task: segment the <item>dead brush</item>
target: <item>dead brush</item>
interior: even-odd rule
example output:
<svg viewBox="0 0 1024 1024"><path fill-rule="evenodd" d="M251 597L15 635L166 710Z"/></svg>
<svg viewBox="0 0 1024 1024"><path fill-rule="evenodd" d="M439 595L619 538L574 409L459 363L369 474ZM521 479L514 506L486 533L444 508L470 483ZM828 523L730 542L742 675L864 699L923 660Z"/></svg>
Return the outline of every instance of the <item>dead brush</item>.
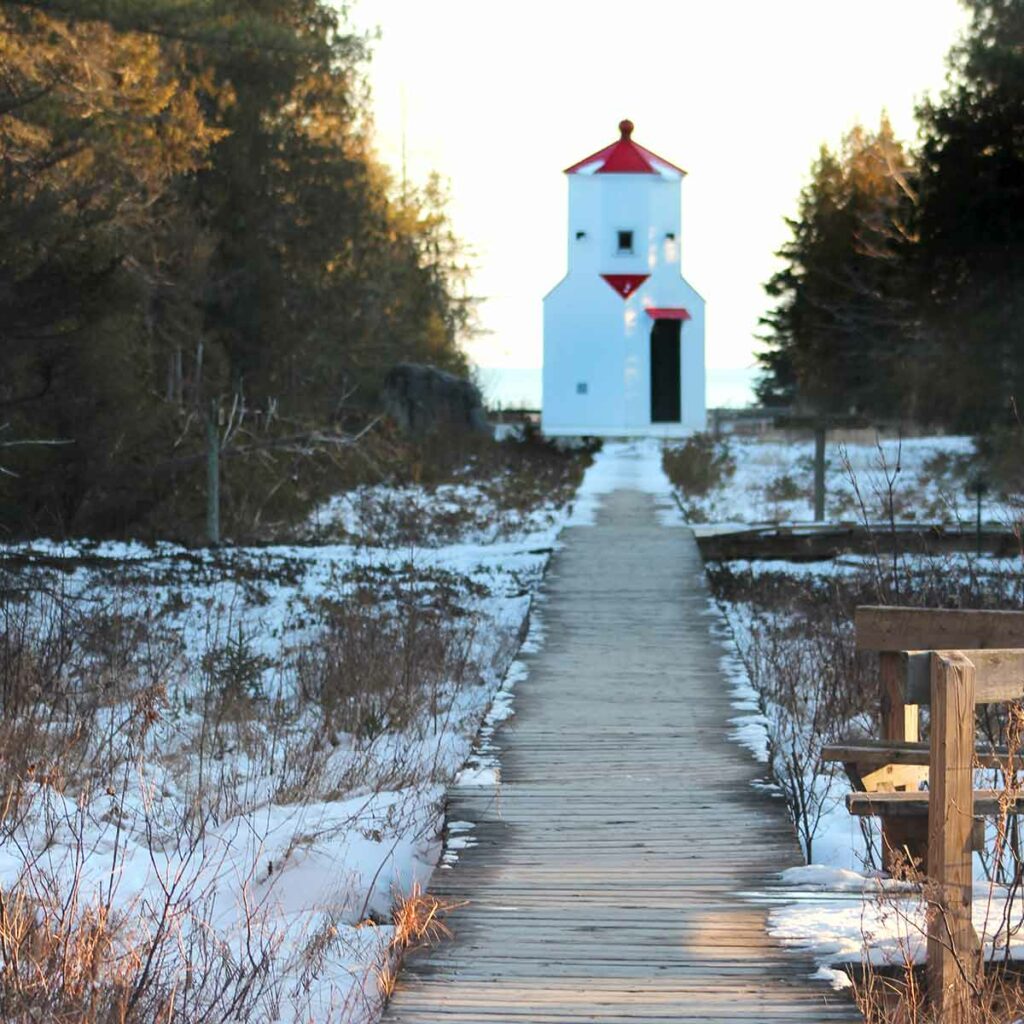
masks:
<svg viewBox="0 0 1024 1024"><path fill-rule="evenodd" d="M346 541L390 548L430 547L458 541L471 532L482 532L497 538L517 533L527 515L545 507L552 510L571 501L597 446L593 444L570 448L543 440L533 431L523 437L496 442L487 436L441 430L417 440L392 435L375 461L376 472L347 489L357 525ZM338 536L337 525L325 525L322 537ZM386 433L378 430L375 443L382 444ZM406 494L396 495L394 488L411 488Z"/></svg>
<svg viewBox="0 0 1024 1024"><path fill-rule="evenodd" d="M392 915L394 933L386 951L383 964L378 970L378 987L385 1004L393 994L402 959L407 951L420 946L432 944L452 937L453 933L441 918L465 903L444 902L431 894L423 891L419 883L414 882L409 893L398 897L395 902Z"/></svg>
<svg viewBox="0 0 1024 1024"><path fill-rule="evenodd" d="M174 838L176 848L166 867L156 866L169 849L150 814L132 834L147 850L156 881L145 896L117 900L121 861L116 851L111 855L105 879L92 873L94 850L88 845L90 812L83 802L73 816L60 818L60 825L70 834L67 857L55 875L45 854L27 854L17 881L0 892L0 1019L7 1024L39 1024L50 1021L71 1024L195 1024L199 1021L229 1022L247 1019L264 1005L274 985L273 960L279 938L267 928L257 905L243 895L245 916L242 943L222 940L209 925L213 891L203 868L217 870L203 844L207 822L180 822ZM119 843L127 843L128 835L118 826ZM39 789L35 799L43 799L46 791Z"/></svg>
<svg viewBox="0 0 1024 1024"><path fill-rule="evenodd" d="M142 961L139 949L125 939L122 925L100 901L80 909L74 894L68 906L54 906L28 896L24 891L0 891L0 953L5 968L0 973L0 1018L7 1022L73 1021L77 1024L103 1024L130 1019L129 1010ZM155 1020L169 1019L158 1014Z"/></svg>
<svg viewBox="0 0 1024 1024"><path fill-rule="evenodd" d="M423 734L428 723L435 734L449 713L461 687L478 676L471 657L476 618L458 603L459 581L422 578L410 569L392 580L364 580L335 598L321 600L315 610L325 623L316 641L298 652L295 662L299 691L304 701L321 716L328 738L346 732L360 741L371 741L384 733L416 728Z"/></svg>
<svg viewBox="0 0 1024 1024"><path fill-rule="evenodd" d="M944 1024L930 1007L926 996L923 967L907 964L884 969L867 965L853 976L853 998L866 1024ZM1024 987L1019 970L1002 964L987 970L983 981L973 994L962 1024L1011 1024L1024 1017Z"/></svg>
<svg viewBox="0 0 1024 1024"><path fill-rule="evenodd" d="M663 448L662 457L663 468L673 485L681 491L684 499L707 496L711 490L720 486L736 472L736 462L726 441L717 439L708 433L696 433L679 445L667 445Z"/></svg>

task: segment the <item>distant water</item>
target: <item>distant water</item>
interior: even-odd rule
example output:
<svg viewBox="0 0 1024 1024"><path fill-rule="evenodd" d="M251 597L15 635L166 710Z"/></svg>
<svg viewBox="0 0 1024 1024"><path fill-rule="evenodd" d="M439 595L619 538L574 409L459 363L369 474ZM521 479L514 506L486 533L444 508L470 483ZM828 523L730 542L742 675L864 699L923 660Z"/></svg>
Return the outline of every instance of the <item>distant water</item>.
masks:
<svg viewBox="0 0 1024 1024"><path fill-rule="evenodd" d="M478 367L477 376L489 405L500 405L505 408L541 408L542 372L540 368L512 368ZM707 408L731 407L740 409L754 403L753 386L759 371L752 367L748 368L707 369Z"/></svg>

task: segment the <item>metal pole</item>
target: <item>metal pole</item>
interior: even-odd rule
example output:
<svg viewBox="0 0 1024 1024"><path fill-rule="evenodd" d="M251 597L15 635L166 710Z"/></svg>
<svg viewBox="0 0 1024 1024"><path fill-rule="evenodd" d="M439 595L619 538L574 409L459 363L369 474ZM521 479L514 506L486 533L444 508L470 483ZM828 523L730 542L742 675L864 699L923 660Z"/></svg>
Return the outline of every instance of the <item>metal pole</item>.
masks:
<svg viewBox="0 0 1024 1024"><path fill-rule="evenodd" d="M814 521L823 522L825 518L825 454L826 428L818 425L815 429L814 480Z"/></svg>
<svg viewBox="0 0 1024 1024"><path fill-rule="evenodd" d="M211 404L207 420L207 539L210 546L218 546L220 542L219 486L219 452L220 446L218 424L218 404L215 399Z"/></svg>

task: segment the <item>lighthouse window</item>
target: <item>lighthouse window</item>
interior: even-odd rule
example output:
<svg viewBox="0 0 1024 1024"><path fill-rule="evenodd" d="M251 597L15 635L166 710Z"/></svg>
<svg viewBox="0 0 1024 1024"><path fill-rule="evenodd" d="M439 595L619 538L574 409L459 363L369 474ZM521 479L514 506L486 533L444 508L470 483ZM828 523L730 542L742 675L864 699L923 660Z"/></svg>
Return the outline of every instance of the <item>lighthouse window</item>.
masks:
<svg viewBox="0 0 1024 1024"><path fill-rule="evenodd" d="M579 395L586 395L588 392L588 386L586 382L578 382L576 385L576 393Z"/></svg>
<svg viewBox="0 0 1024 1024"><path fill-rule="evenodd" d="M576 232L575 236L577 240L582 240L586 238L586 232L581 230Z"/></svg>
<svg viewBox="0 0 1024 1024"><path fill-rule="evenodd" d="M618 233L618 251L621 253L632 253L633 249L633 231L626 231L620 230Z"/></svg>
<svg viewBox="0 0 1024 1024"><path fill-rule="evenodd" d="M676 237L675 232L667 232L665 236L667 240L674 241Z"/></svg>

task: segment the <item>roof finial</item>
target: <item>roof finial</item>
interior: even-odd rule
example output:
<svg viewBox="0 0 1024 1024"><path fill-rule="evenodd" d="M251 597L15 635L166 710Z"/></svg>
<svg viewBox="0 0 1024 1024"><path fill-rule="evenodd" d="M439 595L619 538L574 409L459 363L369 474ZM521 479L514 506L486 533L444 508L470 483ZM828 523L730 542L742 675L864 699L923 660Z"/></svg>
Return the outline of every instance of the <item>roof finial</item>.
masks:
<svg viewBox="0 0 1024 1024"><path fill-rule="evenodd" d="M619 123L619 127L621 135L621 140L625 141L629 141L631 135L634 129L634 125L632 121L628 119L624 119Z"/></svg>

